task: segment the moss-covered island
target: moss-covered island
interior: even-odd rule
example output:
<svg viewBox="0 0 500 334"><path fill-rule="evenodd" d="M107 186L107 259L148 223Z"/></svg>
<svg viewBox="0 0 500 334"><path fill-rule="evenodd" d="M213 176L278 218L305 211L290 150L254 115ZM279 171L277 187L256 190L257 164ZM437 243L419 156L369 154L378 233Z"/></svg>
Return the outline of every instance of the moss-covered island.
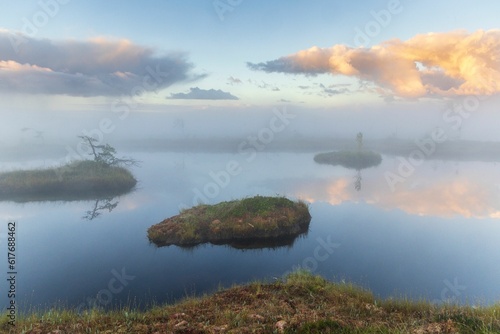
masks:
<svg viewBox="0 0 500 334"><path fill-rule="evenodd" d="M273 241L295 237L303 233L307 232L311 218L307 204L300 201L295 202L283 197L272 197L256 196L254 197L224 202L214 205L199 205L183 211L179 214L150 227L148 231L148 239L158 246L175 245L189 247L204 243L237 245L243 243L253 241Z"/></svg>
<svg viewBox="0 0 500 334"><path fill-rule="evenodd" d="M83 160L70 163L60 167L45 169L15 171L0 173L0 200L10 200L19 202L53 200L76 200L93 199L103 197L112 197L126 193L133 189L137 181L128 169L118 166L112 166L99 162L88 160Z"/></svg>
<svg viewBox="0 0 500 334"><path fill-rule="evenodd" d="M314 161L320 164L339 165L346 168L359 170L371 167L377 166L381 163L382 159L381 154L368 150L343 150L318 154L314 156Z"/></svg>

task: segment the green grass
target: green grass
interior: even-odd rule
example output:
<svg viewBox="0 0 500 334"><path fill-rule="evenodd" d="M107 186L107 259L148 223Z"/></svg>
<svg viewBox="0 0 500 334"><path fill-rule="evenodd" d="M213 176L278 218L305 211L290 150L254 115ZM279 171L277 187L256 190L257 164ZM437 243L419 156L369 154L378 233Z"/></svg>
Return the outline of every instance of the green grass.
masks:
<svg viewBox="0 0 500 334"><path fill-rule="evenodd" d="M187 210L183 210L179 215L167 219L158 224L151 226L148 230L148 238L158 246L172 245L191 246L206 242L219 243L230 243L236 240L263 239L275 239L288 236L295 236L307 231L311 217L306 204L302 202L295 202L283 197L272 197L257 196L250 198L224 202L214 205L199 205Z"/></svg>
<svg viewBox="0 0 500 334"><path fill-rule="evenodd" d="M0 200L28 201L35 200L58 200L81 199L93 199L97 196L114 196L128 192L136 185L137 181L127 169L115 166L108 166L104 164L88 160L72 162L64 166L49 169L29 170L6 172L0 174Z"/></svg>
<svg viewBox="0 0 500 334"><path fill-rule="evenodd" d="M473 308L468 306L446 305L437 306L424 301L414 302L407 300L381 300L376 298L368 291L351 284L329 282L322 278L303 271L299 271L291 274L284 279L273 283L256 282L219 291L211 295L196 298L192 297L173 305L154 306L146 311L138 311L127 307L119 310L109 311L95 309L79 314L71 310L60 309L20 316L17 325L13 330L1 316L0 331L16 333L160 333L284 333L288 334L335 333L354 334L391 333L459 333L463 334L476 333L500 333L500 304L488 307Z"/></svg>
<svg viewBox="0 0 500 334"><path fill-rule="evenodd" d="M322 164L338 165L342 166L346 168L359 170L379 165L382 160L381 154L366 150L357 151L353 151L344 150L340 151L316 154L314 158L315 162Z"/></svg>

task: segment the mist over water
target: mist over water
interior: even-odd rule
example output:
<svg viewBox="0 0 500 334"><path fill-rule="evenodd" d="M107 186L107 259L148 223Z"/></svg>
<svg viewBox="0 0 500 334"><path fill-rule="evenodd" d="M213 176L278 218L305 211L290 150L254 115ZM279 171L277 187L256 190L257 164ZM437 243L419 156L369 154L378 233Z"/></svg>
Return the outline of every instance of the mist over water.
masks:
<svg viewBox="0 0 500 334"><path fill-rule="evenodd" d="M91 111L7 111L1 124L1 171L60 167L69 161L91 158L90 152L77 137L83 135L95 138L99 144L112 143L119 155L141 160L141 167L131 168L139 183L133 192L113 198L98 198L90 200L0 202L0 210L4 220L16 220L19 226L19 272L19 294L23 309L52 307L61 303L80 310L95 307L114 307L132 302L143 308L155 302L173 301L183 297L187 291L198 294L213 291L221 284L225 286L257 279L272 280L298 268L304 268L333 280L347 279L368 288L381 298L402 295L417 298L423 297L438 303L449 301L491 304L498 300L496 254L500 253L494 237L500 213L500 148L493 102L485 101L480 112L463 114L436 107L389 105L371 108L322 110L282 106L236 110L229 108L193 110L170 107L165 110L119 113L98 109ZM237 249L208 244L192 249L182 249L175 246L157 248L145 237L148 227L199 203L215 203L249 196L277 194L309 202L312 218L309 232L285 246L259 249ZM314 163L314 154L336 150L357 150L356 133L363 134L363 148L382 153L382 164L357 170ZM95 297L106 292L108 281L121 275L128 278L121 294L113 294L109 303ZM327 256L316 258L320 245ZM453 293L445 289L451 284L458 286Z"/></svg>
<svg viewBox="0 0 500 334"><path fill-rule="evenodd" d="M326 149L352 140L358 132L363 132L366 145L382 139L395 143L400 140L413 142L428 137L437 129L442 129L446 144L462 140L481 142L500 141L496 126L500 120L495 113L499 98L477 99L476 104L468 106L468 100L458 99L445 103L426 103L410 104L401 102L377 106L343 107L324 109L280 105L265 107L232 108L228 107L210 107L195 109L178 106L157 107L143 106L131 111L125 110L112 111L111 105L102 105L93 110L54 111L50 110L3 110L3 121L0 125L0 144L3 162L39 158L52 162L63 161L69 155L86 155L83 149L78 149L78 136L89 135L104 143L109 143L119 149L136 150L200 150L205 152L237 150L239 145L250 137L265 136L264 129L269 127L276 111L288 114L287 124L271 137L261 138L267 149L310 150Z"/></svg>
<svg viewBox="0 0 500 334"><path fill-rule="evenodd" d="M443 297L462 303L494 303L500 295L496 281L499 273L496 264L496 255L500 250L495 238L500 214L500 178L496 162L429 160L422 163L411 176L396 184L396 190L392 192L384 177L387 170L397 173L398 157L384 155L381 165L359 171L314 163L314 152L258 152L253 156L246 153L160 152L124 151L126 155L135 157L143 162L141 167L132 169L139 182L134 192L111 199L107 204L116 204L110 211L104 200L16 203L7 201L0 204L5 219L14 219L18 222L19 254L24 259L19 265L20 276L19 291L26 309L33 307L47 308L62 303L77 308L90 309L98 293L106 289L109 280L122 270L131 278L121 294L113 295L112 302L100 303L99 307L114 307L134 302L139 307L146 307L154 300L158 302L174 301L185 296L186 292L200 294L215 290L220 283L224 286L256 279L272 280L298 268L305 268L333 280L349 280L371 289L377 296L386 297L403 295L417 298L424 297L439 303L444 302ZM215 203L259 194L272 196L277 194L304 200L310 204L312 219L309 232L288 246L247 250L207 244L189 250L174 246L158 248L147 240L146 231L148 227L199 202ZM227 179L221 176L229 162L236 162L241 168L241 172ZM461 290L454 294L443 290L455 279ZM315 257L319 246L327 256ZM25 161L25 165L36 165L38 161Z"/></svg>

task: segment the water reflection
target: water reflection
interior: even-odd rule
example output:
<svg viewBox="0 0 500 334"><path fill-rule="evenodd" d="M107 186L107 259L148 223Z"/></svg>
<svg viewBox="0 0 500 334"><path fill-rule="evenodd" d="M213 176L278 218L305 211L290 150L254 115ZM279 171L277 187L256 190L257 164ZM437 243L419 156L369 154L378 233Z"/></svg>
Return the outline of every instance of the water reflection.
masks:
<svg viewBox="0 0 500 334"><path fill-rule="evenodd" d="M256 279L268 279L279 276L314 256L319 239L332 235L332 241L341 245L324 261L317 263L316 273L330 279L343 278L366 286L379 296L388 297L395 293L418 297L441 298L444 279L454 283L454 278L467 287L460 297L464 302L485 296L485 302L492 303L499 299L497 254L500 250L497 238L500 228L495 219L473 219L477 217L500 218L500 170L493 163L426 161L392 192L384 178L384 172L394 170L398 159L385 156L380 166L358 171L337 166L315 164L312 154L262 153L251 163L246 164L242 161L243 171L229 182L212 201L217 202L245 197L251 194L284 195L309 201L312 218L310 230L294 239L260 249L261 245L235 244L222 247L205 244L193 249L174 247L153 248L144 234L151 224L178 213L178 203L193 203L194 189L202 189L205 184L213 181L208 172L222 170L228 161L238 159L238 155L169 153L159 154L144 153L140 156L146 165L137 172L141 187L129 195L110 199L103 197L81 201L36 202L26 203L0 202L0 216L3 220L16 219L20 224L23 280L19 285L19 301L26 300L29 308L56 305L62 301L75 307L108 286L111 271L125 268L127 273L137 277L120 295L113 295L112 305L125 305L131 298L145 304L153 297L159 302L182 298L192 289L200 294L217 290L221 281L224 286ZM91 223L81 219L83 215L100 223ZM183 160L182 168L171 162ZM0 233L0 241L5 241L6 234ZM454 217L446 220L434 217Z"/></svg>
<svg viewBox="0 0 500 334"><path fill-rule="evenodd" d="M360 191L362 187L361 180L362 182L362 178L361 171L362 170L358 169L355 178L354 186L356 190L356 191Z"/></svg>
<svg viewBox="0 0 500 334"><path fill-rule="evenodd" d="M24 205L28 203L69 203L74 202L91 203L90 210L85 211L84 215L81 218L84 220L92 221L93 220L100 217L105 212L109 213L113 211L118 205L120 201L116 200L119 196L111 197L103 197L83 199L75 198L70 197L66 199L54 198L55 199L45 198L36 198L23 196L23 197L10 198L7 200L0 200L0 202L12 202Z"/></svg>
<svg viewBox="0 0 500 334"><path fill-rule="evenodd" d="M464 177L460 177L455 179L437 180L433 182L418 181L401 188L396 191L391 193L387 193L382 197L371 194L373 202L385 208L398 208L408 213L419 215L429 215L443 217L461 216L469 218L500 218L500 204L498 190L490 184L479 183L474 180L468 179Z"/></svg>
<svg viewBox="0 0 500 334"><path fill-rule="evenodd" d="M363 169L357 169L354 176L348 169L338 166L318 166L313 178L290 178L268 181L282 192L312 202L327 202L333 205L339 205L346 202L367 203L388 210L401 210L412 215L448 218L453 217L478 218L500 218L500 185L496 183L500 180L500 172L494 163L468 162L449 162L434 160L427 161L417 168L413 174L397 184L392 190L384 176L386 172L393 171L398 162L396 158L384 157L383 163L375 168Z"/></svg>
<svg viewBox="0 0 500 334"><path fill-rule="evenodd" d="M107 209L108 213L115 209L118 205L120 201L117 201L113 203L114 198L107 198L103 199L96 199L92 210L86 211L86 214L81 218L90 221L97 218Z"/></svg>
<svg viewBox="0 0 500 334"><path fill-rule="evenodd" d="M360 199L349 186L350 182L349 178L326 180L317 183L314 190L302 184L297 191L298 196L305 198L312 202L319 201L325 201L331 204L339 205L344 202L353 201L357 202L361 201L387 209L399 209L411 214L445 217L457 216L481 218L500 218L500 203L497 188L493 185L475 183L473 180L462 178L454 180L444 180L432 182L416 181L403 186L392 192L383 183L378 187L374 187L375 181L363 190L363 195ZM361 175L359 171L354 182L355 191L361 191ZM321 191L317 191L320 184L324 184Z"/></svg>
<svg viewBox="0 0 500 334"><path fill-rule="evenodd" d="M260 249L275 250L282 248L290 249L293 247L297 240L307 237L309 231L308 229L304 231L297 235L284 236L279 238L261 239L257 238L253 239L249 239L233 240L226 242L216 243L218 242L210 242L210 244L221 246L221 245L240 250L256 250ZM197 248L204 247L205 244L196 244L198 245L183 246L181 245L176 247L182 248L180 249L191 251Z"/></svg>

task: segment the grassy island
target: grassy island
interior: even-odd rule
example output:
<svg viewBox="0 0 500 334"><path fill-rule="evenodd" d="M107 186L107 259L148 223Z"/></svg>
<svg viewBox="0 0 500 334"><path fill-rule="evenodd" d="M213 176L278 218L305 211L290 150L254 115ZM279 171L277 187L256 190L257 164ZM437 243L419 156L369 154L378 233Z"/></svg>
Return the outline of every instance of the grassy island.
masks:
<svg viewBox="0 0 500 334"><path fill-rule="evenodd" d="M322 164L339 165L346 168L359 170L379 165L382 160L381 154L368 150L359 150L357 151L343 150L341 151L337 151L317 154L314 158L315 162Z"/></svg>
<svg viewBox="0 0 500 334"><path fill-rule="evenodd" d="M148 230L149 240L159 246L175 245L188 247L208 242L216 244L236 244L247 241L269 241L292 237L307 232L311 217L306 204L300 201L295 202L283 197L271 197L257 196L250 198L224 202L214 205L199 205L183 211L178 215L166 219L158 224L151 226Z"/></svg>
<svg viewBox="0 0 500 334"><path fill-rule="evenodd" d="M488 307L475 307L451 305L436 305L423 301L415 302L407 300L378 300L368 291L347 283L333 283L308 273L299 271L273 283L254 282L244 286L237 286L199 298L190 298L174 305L157 306L145 311L139 311L128 308L113 311L91 310L79 314L74 311L61 309L20 317L14 328L7 323L7 317L3 316L0 325L0 331L7 333L135 333L269 333L299 334L324 333L362 334L447 333L500 333L500 304Z"/></svg>
<svg viewBox="0 0 500 334"><path fill-rule="evenodd" d="M63 200L94 199L97 197L110 197L119 195L128 192L138 183L129 170L125 168L117 166L110 166L103 163L89 160L83 160L70 163L64 166L49 169L27 170L0 173L0 200L11 200L24 202L35 200Z"/></svg>

